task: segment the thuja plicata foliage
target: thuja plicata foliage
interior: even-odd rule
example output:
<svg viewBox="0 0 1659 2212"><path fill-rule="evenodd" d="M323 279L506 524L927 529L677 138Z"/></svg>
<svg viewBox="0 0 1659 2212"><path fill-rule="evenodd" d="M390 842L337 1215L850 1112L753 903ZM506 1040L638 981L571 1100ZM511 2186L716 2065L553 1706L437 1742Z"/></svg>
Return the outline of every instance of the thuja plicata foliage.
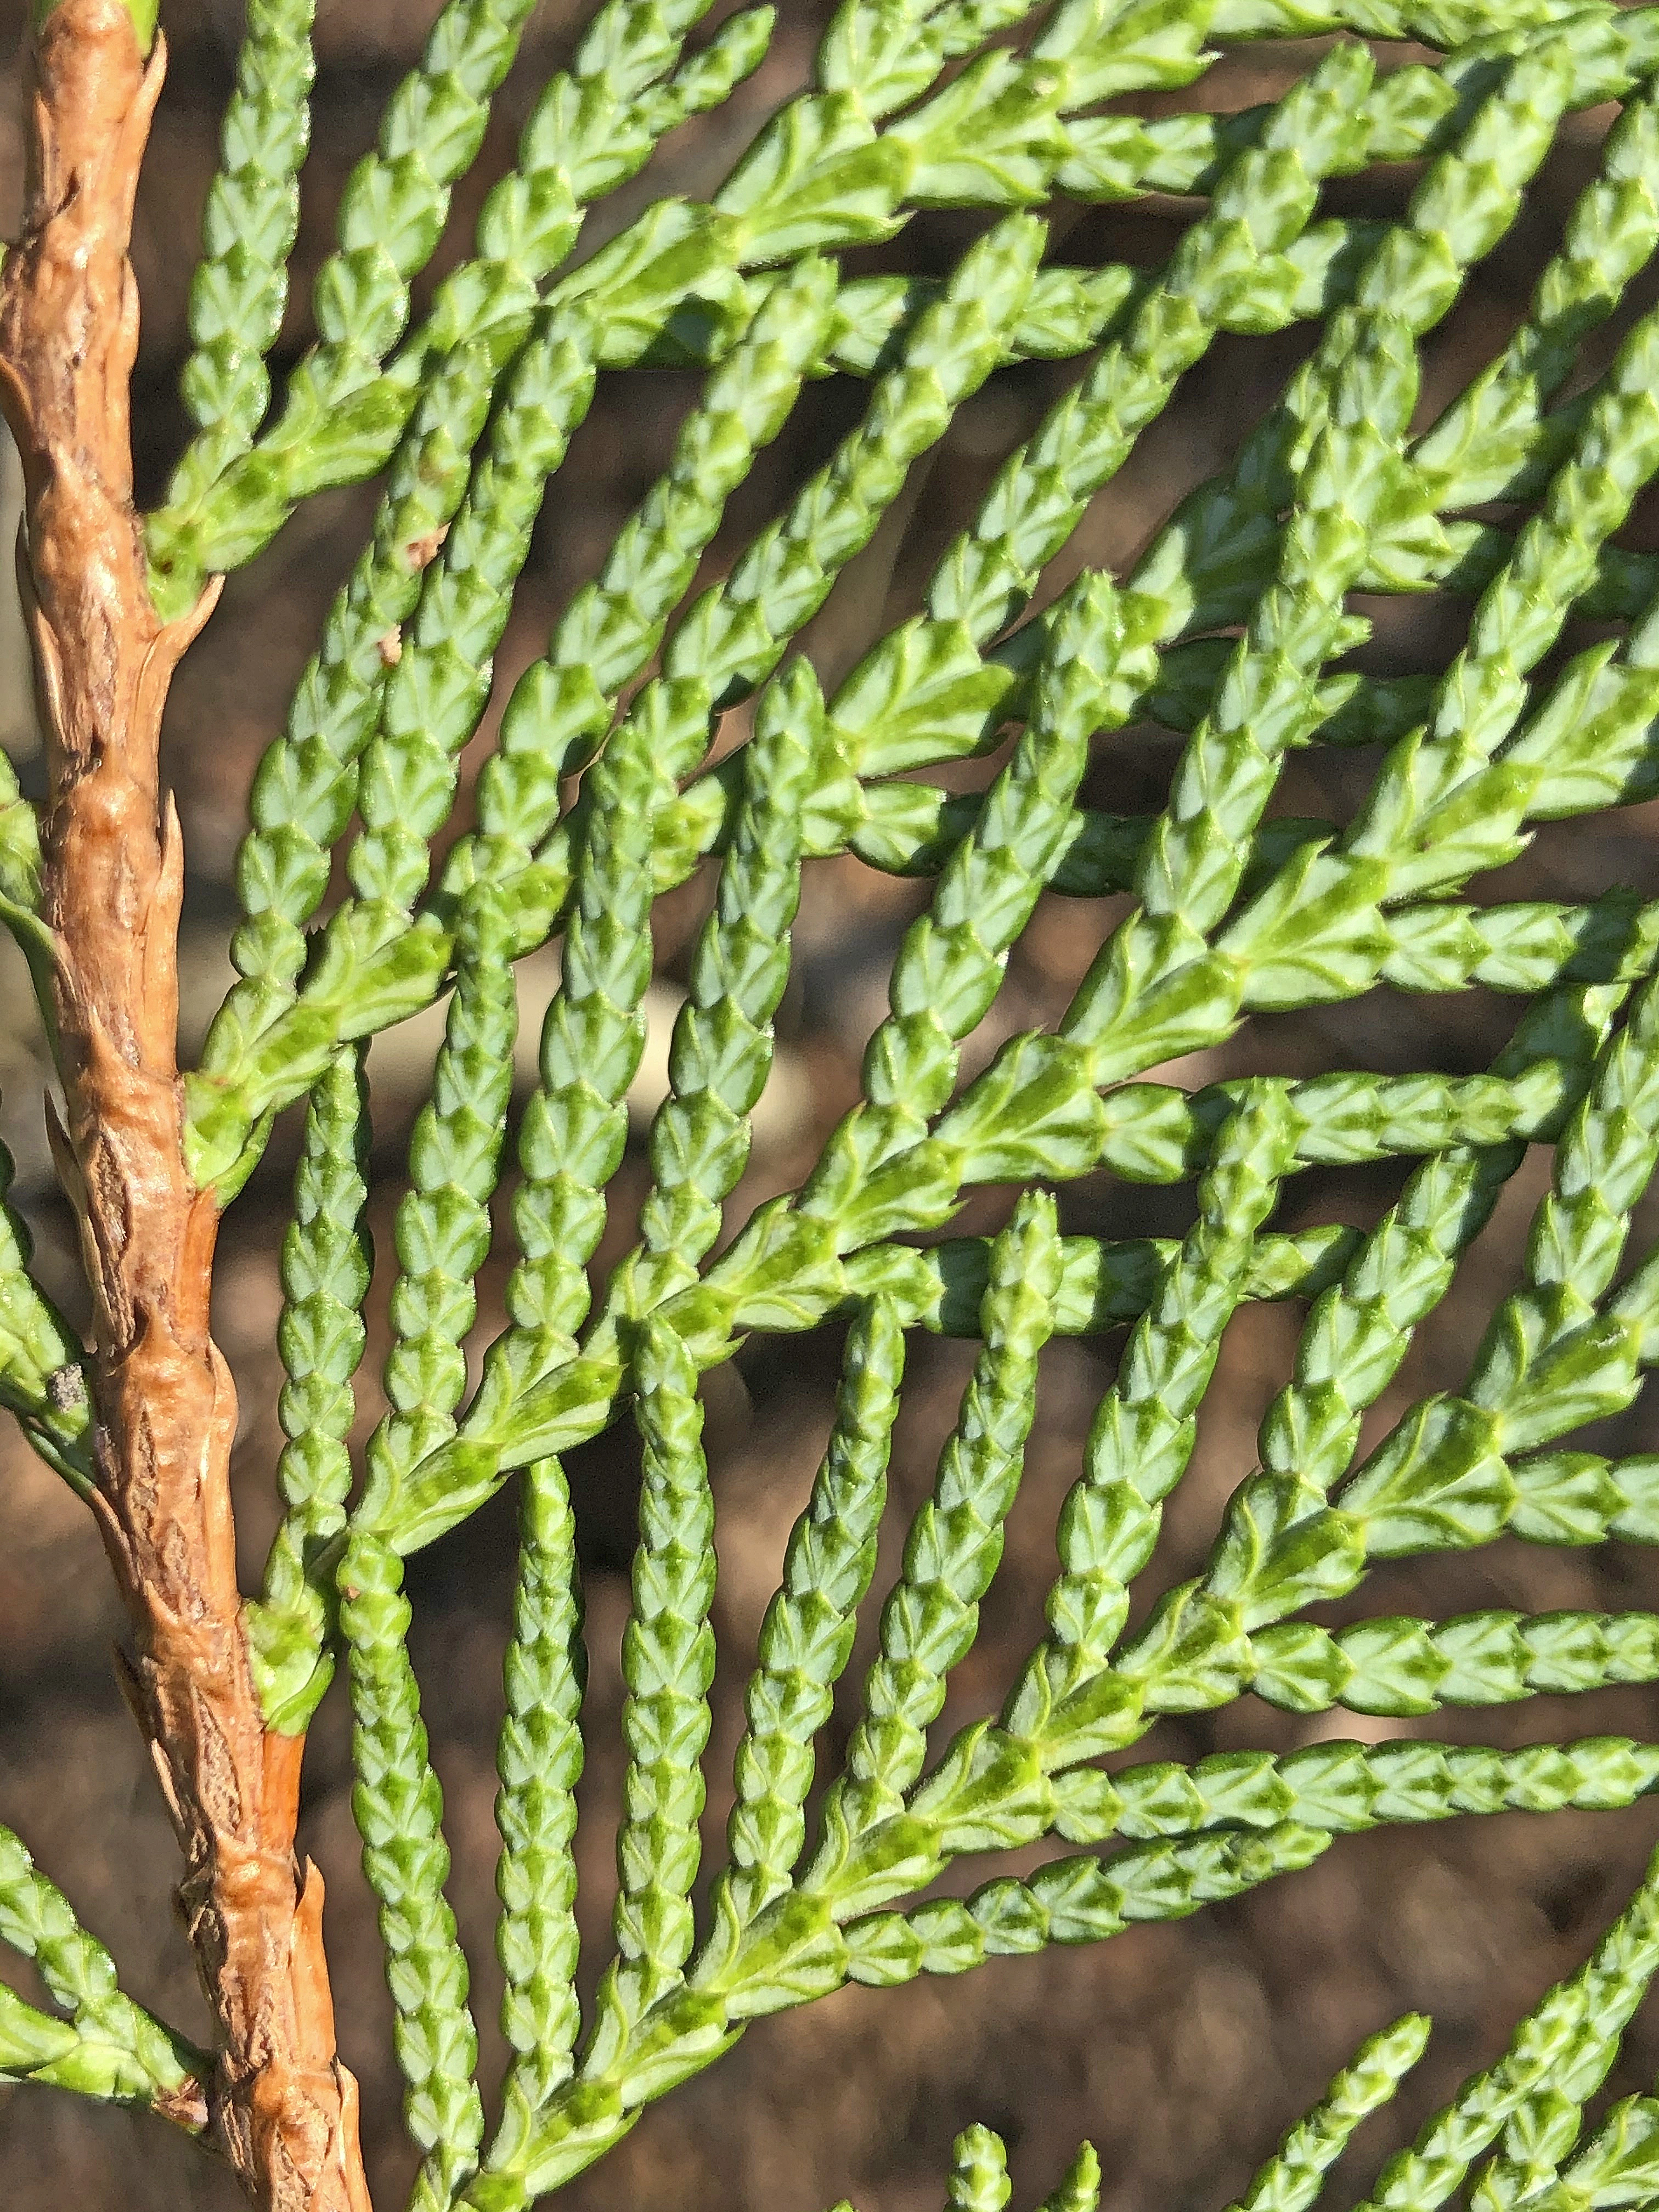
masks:
<svg viewBox="0 0 1659 2212"><path fill-rule="evenodd" d="M775 12L607 0L537 100L474 240L417 319L411 292L477 154L531 0L449 0L338 209L312 342L274 392L266 364L296 235L313 31L310 0L251 0L190 314L193 429L161 505L134 519L116 430L76 400L87 330L124 392L131 170L159 85L165 25L143 0L36 0L37 177L24 235L0 273L0 362L30 478L24 561L53 785L38 809L7 771L0 912L29 957L67 1106L54 1139L98 1316L88 1344L29 1273L29 1241L0 1222L0 1393L28 1441L86 1498L134 1622L125 1663L185 1852L185 1930L216 2027L202 2050L122 1992L117 1966L22 1843L0 1828L0 1936L33 1960L55 2010L0 1988L0 2069L10 2079L150 2107L215 2142L271 2212L364 2212L354 2086L335 2051L315 1870L295 1865L292 1807L307 1724L339 1672L353 1717L356 1819L379 1909L407 2122L423 2156L412 2204L519 2212L611 2148L757 2018L831 1994L1103 1940L1305 1868L1338 1838L1383 1822L1616 1807L1659 1790L1659 1743L1595 1735L1520 1748L1348 1737L1181 1763L1124 1761L1160 1716L1214 1711L1249 1692L1293 1714L1425 1715L1659 1679L1659 1616L1558 1612L1361 1618L1335 1631L1309 1618L1379 1561L1529 1542L1659 1542L1659 1456L1608 1460L1571 1442L1632 1402L1659 1358L1659 1254L1632 1247L1632 1212L1659 1166L1659 907L1618 887L1584 904L1482 901L1540 824L1659 796L1659 560L1613 542L1659 469L1659 310L1627 318L1616 347L1585 351L1659 250L1659 9L1574 0L848 0L832 15L807 83L760 125L706 204L660 196L596 252L586 215L761 67ZM155 785L151 724L216 580L328 487L377 478L374 526L261 762L238 867L237 981L175 1081L166 926L177 921L178 830ZM1431 2212L1467 2185L1484 2212L1659 2203L1659 2100L1583 2116L1659 1965L1659 1862L1589 1960L1384 2169L1375 2212ZM439 1790L427 1756L403 1564L512 1485L520 1546L499 1736L504 2083L478 2079ZM698 1377L755 1338L845 1331L835 1422L758 1635L733 1804L712 1883L697 1887L714 1663L715 1522ZM732 1218L791 971L790 928L812 866L836 854L926 888L904 933L860 1096L799 1187ZM600 379L627 368L698 380L665 471L506 699L459 835L448 835L532 532ZM213 1225L258 1164L276 1116L304 1116L283 1259L282 1521L258 1591L225 1598L228 1377L204 1332ZM563 1456L619 1420L641 1444L613 1951L585 2008L577 1996L576 1788L584 1760L580 1577ZM795 646L957 410L1011 362L1073 363L1062 396L995 477L920 603L828 694ZM1255 1012L1479 986L1516 1002L1509 1040L1486 1073L1255 1077L1191 1091L1149 1073L1229 1038ZM1310 330L1309 348L1267 415L1122 574L1086 568L1055 592L1072 536L1220 333ZM1003 1700L946 1738L933 1728L975 1639L1056 1334L1121 1338L1056 1534L1050 1589ZM1165 1499L1181 1480L1229 1318L1243 1302L1292 1301L1302 1316L1293 1365L1195 1577L1139 1606ZM1420 350L1518 217L1571 118L1617 104L1523 319L1475 381L1425 422ZM353 1457L368 1248L371 1036L447 1001L444 1040L409 1146L389 1280L384 1415ZM1462 1386L1411 1405L1362 1455L1364 1424L1531 1146L1552 1148L1520 1279L1492 1314ZM616 1266L592 1274L645 1040L653 901L704 869L712 890L648 1141L649 1188ZM1238 2212L1303 2212L1425 2049L1416 2015L1379 2028L1261 2172ZM1121 896L1063 1018L962 1067L1043 894ZM908 1346L919 1330L978 1345L930 1493L873 1589ZM717 580L703 557L810 381L856 386L852 427ZM1184 195L1190 213L1161 265L1076 267L1051 250L1043 210ZM1462 645L1443 672L1377 678L1340 667L1369 629L1354 594L1442 594ZM1192 1188L1193 1225L1178 1241L1062 1237L1056 1193L1098 1173ZM1273 1226L1298 1172L1403 1163L1401 1193L1374 1226ZM1161 810L1110 816L1079 802L1115 732L1148 723L1182 746ZM848 271L921 210L983 211L948 275L927 281ZM1209 112L1203 78L1219 54L1256 40L1320 38L1271 105ZM1358 748L1369 782L1346 820L1268 818L1288 756ZM515 962L556 940L538 1079L514 1105ZM951 2212L996 2212L1009 2200L1003 2145L987 2129L961 2137ZM1321 212L1328 180L1411 164L1402 214L1359 221ZM511 1234L507 1327L467 1360L491 1237ZM130 555L138 596L89 621L94 530ZM819 1771L862 1609L875 1620L839 1771ZM952 1237L951 1218L979 1186L1012 1186L1005 1227ZM1045 2212L1095 2212L1101 2175L1085 2146ZM966 1888L952 1865L1018 1850L1019 1872ZM87 855L114 874L126 970ZM202 1315L157 1260L199 1258ZM949 764L995 756L983 790L963 793Z"/></svg>

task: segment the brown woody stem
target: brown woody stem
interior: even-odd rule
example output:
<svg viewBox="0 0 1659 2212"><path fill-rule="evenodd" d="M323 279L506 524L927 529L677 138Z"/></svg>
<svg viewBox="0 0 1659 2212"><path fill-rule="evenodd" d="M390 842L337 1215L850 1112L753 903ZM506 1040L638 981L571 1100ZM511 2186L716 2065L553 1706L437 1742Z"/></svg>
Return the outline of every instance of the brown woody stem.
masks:
<svg viewBox="0 0 1659 2212"><path fill-rule="evenodd" d="M211 608L212 590L185 620L164 625L153 610L131 488L129 384L137 336L137 297L128 257L134 191L165 60L159 39L147 66L125 0L63 0L35 33L24 234L0 270L0 397L23 456L27 498L20 565L49 745L44 916L56 943L53 1011L68 1125L53 1132L60 1172L76 1212L94 1304L98 1518L132 1622L137 1655L129 1685L186 1859L179 1903L219 2033L213 2113L225 2151L255 2203L271 2212L369 2212L358 2141L356 2082L337 2059L321 1926L322 1880L294 1850L301 1740L267 1731L258 1707L241 1620L228 1480L236 1410L234 1384L208 1328L216 1208L185 1168L177 1049L177 938L183 859L176 812L160 791L157 744L172 672Z"/></svg>

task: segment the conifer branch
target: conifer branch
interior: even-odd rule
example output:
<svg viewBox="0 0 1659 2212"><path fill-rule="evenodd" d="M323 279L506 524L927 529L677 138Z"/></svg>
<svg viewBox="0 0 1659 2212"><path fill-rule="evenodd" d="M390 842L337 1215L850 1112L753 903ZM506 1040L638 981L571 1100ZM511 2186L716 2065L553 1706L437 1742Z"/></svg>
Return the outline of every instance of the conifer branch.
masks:
<svg viewBox="0 0 1659 2212"><path fill-rule="evenodd" d="M51 792L44 824L41 919L51 937L52 1034L67 1114L53 1133L60 1174L76 1214L95 1318L89 1380L98 1424L91 1502L132 1623L136 1650L129 1688L186 1858L179 1899L221 2039L210 2096L216 2132L234 2169L270 2212L365 2212L354 2081L335 2054L318 1871L294 1856L300 1742L269 1732L258 1705L235 1579L228 1465L235 1422L235 1387L208 1329L217 1205L187 1171L177 1062L177 934L184 861L176 811L159 787L158 732L171 675L216 594L165 623L153 607L132 493L127 389L137 340L137 305L127 252L137 173L165 64L161 43L144 59L150 24L116 0L62 0L35 31L25 233L0 270L0 395L24 461L27 513L22 581L47 729Z"/></svg>
<svg viewBox="0 0 1659 2212"><path fill-rule="evenodd" d="M0 393L27 481L21 568L46 726L48 788L38 808L0 768L0 915L30 966L64 1110L52 1123L93 1315L88 1349L31 1274L27 1231L0 1205L0 1403L90 1507L128 1603L125 1680L185 1854L180 1894L215 2046L200 2052L123 1991L113 1962L1 1828L0 1935L33 1960L45 2000L0 1990L0 2076L146 2107L216 2143L261 2212L369 2212L355 2089L335 2048L317 1870L295 1859L304 1733L344 1650L352 1717L353 1807L385 1954L417 2212L522 2212L609 2151L753 2018L1175 1918L1311 1863L1382 1823L1633 1806L1659 1792L1659 1745L1606 1734L1503 1748L1322 1729L1297 1749L1121 1765L1163 1714L1218 1711L1249 1693L1296 1714L1426 1715L1659 1680L1659 1615L1605 1602L1311 1616L1382 1562L1529 1544L1659 1543L1659 1456L1576 1449L1577 1431L1625 1410L1659 1363L1659 1250L1640 1210L1659 1170L1659 906L1615 884L1583 898L1490 902L1540 828L1659 793L1659 560L1617 542L1659 468L1659 315L1638 307L1659 249L1659 9L1597 0L847 0L828 16L807 80L761 122L704 204L671 191L580 254L586 214L771 51L774 16L738 10L708 35L708 0L603 0L570 59L527 101L517 155L410 325L531 15L528 0L446 0L341 208L314 299L317 337L273 395L313 69L311 0L252 0L192 294L185 398L197 432L147 521L135 514L127 397L137 298L126 254L139 159L165 62L150 0L37 0L25 234L0 265ZM178 1067L182 855L159 724L173 671L212 608L217 574L257 556L301 501L385 469L363 545L255 783L239 864L236 980L201 1064ZM1590 1961L1382 2172L1370 2212L1430 2212L1468 2184L1479 2212L1659 2208L1659 2101L1618 2104L1587 2136L1586 2104L1657 1963L1653 1871ZM404 1561L521 1480L512 1630L496 1754L501 2023L511 2055L492 2136ZM845 1328L823 1455L748 1674L727 1830L706 1911L697 1905L719 1640L718 1474L698 1379L747 1338ZM738 1218L787 1017L805 887L823 862L914 879L886 1006L813 1160ZM236 1401L209 1327L213 1253L283 1109L305 1103L279 1328L282 1516L260 1593L236 1586L229 1462ZM959 412L1012 362L1075 362L902 618L837 682L800 650L807 629ZM583 1977L575 1904L584 1759L580 1489L561 1456L632 1411L644 1455L627 1628L614 1954ZM534 530L591 404L617 369L692 371L672 454L464 767L483 724ZM1079 538L1091 506L1223 336L1308 326L1275 404L1120 573L1097 571ZM1329 1064L1183 1088L1182 1057L1262 1015L1393 992L1506 994L1519 1018L1484 1073ZM1125 1331L1055 1528L1058 1562L1021 1664L957 1717L1025 1468L1051 1338ZM1425 343L1514 227L1575 112L1619 102L1524 314L1488 366L1418 428ZM1194 1572L1156 1580L1164 1504L1184 1479L1234 1316L1252 1300L1295 1302L1297 1342ZM1458 1387L1364 1435L1533 1145L1549 1149L1524 1257ZM1409 2070L1426 2023L1372 2035L1232 2212L1313 2212L1331 2164ZM912 1331L969 1340L971 1376L890 1584L872 1600ZM375 1291L367 1040L447 999ZM708 866L636 1220L623 1220L664 893ZM1045 266L1055 197L1191 202L1163 265ZM1122 900L1056 1021L1024 1026L1004 991L1046 897ZM1235 114L1119 112L1206 76L1215 49L1283 38L1326 42L1279 99ZM750 529L738 492L817 378L860 379L839 442ZM1095 1176L1190 1188L1179 1238L1062 1236L1060 1185ZM1374 628L1356 595L1421 595L1465 633L1449 665L1379 677L1352 664ZM1310 1170L1400 1163L1396 1195L1367 1229L1274 1217ZM948 270L854 275L844 257L898 237L915 215L959 207L986 218ZM948 2212L1006 2212L1005 2147L989 2129L957 2140ZM1094 804L1150 724L1178 741L1161 801L1134 814ZM556 981L515 1121L520 963L558 944ZM1391 220L1331 213L1333 179L1412 163ZM1330 819L1279 812L1293 754L1341 769ZM385 1408L354 1466L357 1368L383 1310ZM1099 2212L1099 2160L1084 2146L1042 2212ZM1012 1185L1002 1227L947 1237L970 1198ZM504 1247L505 1327L476 1343Z"/></svg>

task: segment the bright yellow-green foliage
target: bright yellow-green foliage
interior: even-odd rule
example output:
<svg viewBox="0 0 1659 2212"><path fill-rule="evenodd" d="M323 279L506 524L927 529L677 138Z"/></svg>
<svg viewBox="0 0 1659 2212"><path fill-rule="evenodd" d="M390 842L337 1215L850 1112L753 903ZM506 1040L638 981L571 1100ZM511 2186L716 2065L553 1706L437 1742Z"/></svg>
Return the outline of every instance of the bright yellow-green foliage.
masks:
<svg viewBox="0 0 1659 2212"><path fill-rule="evenodd" d="M315 342L272 401L313 71L309 0L252 0L191 299L195 434L147 543L159 605L260 553L301 501L376 476L380 503L251 796L233 951L238 976L188 1079L191 1170L228 1203L279 1113L306 1115L284 1255L283 1524L247 1614L263 1706L278 1729L304 1729L338 1663L355 1716L356 1806L397 2013L415 2200L515 2212L589 2166L756 2015L1187 1914L1382 1822L1624 1804L1659 1791L1659 1742L1592 1736L1516 1750L1339 1732L1288 1754L1101 1764L1170 1714L1213 1711L1249 1692L1292 1712L1412 1716L1659 1679L1659 1616L1491 1612L1361 1618L1337 1630L1308 1617L1379 1561L1488 1544L1505 1533L1540 1544L1659 1541L1659 1457L1610 1460L1572 1445L1659 1361L1659 1261L1631 1224L1659 1163L1659 907L1611 885L1589 904L1491 902L1483 883L1540 825L1659 795L1659 560L1616 543L1659 469L1659 311L1585 352L1659 251L1659 11L1571 0L848 0L833 15L810 82L757 132L708 204L661 198L584 258L586 213L689 117L716 108L766 58L767 9L698 31L709 0L610 0L538 97L471 255L411 320L411 288L440 244L532 0L452 0L395 94L315 288ZM1376 2185L1377 2212L1430 2212L1474 2177L1489 2212L1659 2203L1659 2106L1640 2098L1578 2145L1585 2100L1659 1961L1652 1878L1581 1973L1553 1992ZM499 1740L507 2080L487 2101L408 1647L403 1560L517 1484L521 1549ZM746 1700L725 1857L700 1889L703 1764L715 1660L714 1511L698 1376L753 1336L846 1334L836 1425L767 1612ZM814 866L833 854L927 887L905 933L857 1102L799 1187L736 1219L791 932ZM537 520L600 379L673 367L701 378L669 465L512 690L469 812L434 860ZM616 1947L585 2014L576 1992L575 1788L582 1767L580 1578L562 1455L636 1423L644 1460L625 1659ZM1065 392L945 550L918 606L830 693L794 647L958 410L1011 362L1076 362ZM1267 416L1127 571L1049 581L1090 506L1220 334L1308 326L1310 345ZM1055 1572L1028 1656L996 1707L946 1735L936 1728L996 1573L1053 1335L1120 1334L1114 1377L1060 1516ZM1152 1072L1223 1042L1255 1013L1476 985L1517 1001L1509 1042L1485 1074L1263 1076L1189 1092ZM4 2001L0 2069L152 2102L194 2062L120 1993L106 1957L0 1831L0 1932L38 1959L62 2019ZM1203 1567L1127 1626L1231 1318L1258 1299L1301 1312L1294 1368L1271 1403ZM1422 347L1526 208L1528 187L1574 113L1618 104L1524 319L1474 383L1425 427ZM355 1389L374 1267L366 1235L371 1036L447 999L391 1247L386 1412L354 1465ZM1531 1144L1551 1149L1522 1277L1492 1316L1462 1388L1413 1404L1362 1457L1360 1432ZM653 902L707 870L710 908L649 1139L647 1195L615 1266L593 1273L645 1040ZM29 1275L21 1228L0 1237L0 1395L59 1469L92 1480L79 1349ZM963 1063L1040 897L1127 895L1050 1030L1010 1036L980 1073ZM972 1338L979 1349L891 1583L872 1597L908 1343L917 1330ZM1380 2029L1286 2142L1239 2212L1305 2212L1363 2117L1389 2097L1425 2043L1415 2017ZM788 422L805 383L862 383L858 419L715 580L694 587L755 457ZM1045 207L1183 194L1191 204L1161 267L1077 267L1051 257ZM1085 1173L1192 1186L1193 1225L1178 1242L1063 1237L1056 1193ZM1465 617L1444 670L1384 680L1345 665L1370 629L1353 595L1441 593ZM937 206L984 211L975 241L938 281L854 275L843 258ZM1401 1194L1371 1231L1274 1220L1303 1170L1403 1163ZM1116 732L1152 722L1182 740L1166 799L1122 817L1080 803ZM1338 33L1279 100L1212 113L1204 73L1217 51ZM1364 795L1340 822L1272 811L1290 755L1341 746L1363 765ZM514 962L557 939L561 977L528 1097L514 1098ZM27 939L36 899L36 823L13 787L0 794L0 908ZM1009 2194L1001 2144L962 2137L948 2203L995 2212ZM840 1770L819 1776L818 1753L863 1608L876 1621ZM1393 220L1334 214L1326 188L1375 165L1412 165ZM511 1231L506 1324L468 1368L491 1242ZM943 1235L978 1187L1016 1187L988 1238ZM1044 2212L1094 2212L1100 2175L1085 2148ZM957 1861L1019 1848L1019 1874L956 1887ZM1134 95L1196 85L1192 112L1136 115ZM964 795L951 764L995 757L983 791ZM1604 641L1557 656L1580 617Z"/></svg>

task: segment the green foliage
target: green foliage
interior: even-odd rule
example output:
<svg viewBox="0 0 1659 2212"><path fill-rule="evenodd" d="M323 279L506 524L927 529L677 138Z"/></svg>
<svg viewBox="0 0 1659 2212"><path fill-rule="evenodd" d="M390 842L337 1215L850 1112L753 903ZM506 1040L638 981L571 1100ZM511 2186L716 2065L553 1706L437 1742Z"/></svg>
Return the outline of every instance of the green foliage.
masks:
<svg viewBox="0 0 1659 2212"><path fill-rule="evenodd" d="M1359 2212L1437 2212L1476 2172L1468 2201L1488 2212L1523 2203L1563 2212L1594 2205L1650 2204L1659 2183L1659 2101L1638 2096L1613 2106L1589 2142L1577 2148L1584 2107L1610 2070L1623 2029L1659 1967L1658 1862L1584 1968L1550 1990L1516 2027L1507 2052L1494 2066L1466 2080L1455 2100L1425 2122L1413 2146L1389 2161ZM1367 2040L1228 2212L1306 2212L1319 2200L1325 2175L1368 2117L1389 2103L1425 2052L1430 2023L1410 2014ZM946 2209L984 2205L1000 2212L1012 2195L1002 2141L990 2130L975 2126L957 2138ZM1100 2167L1087 2143L1039 2212L1099 2212Z"/></svg>
<svg viewBox="0 0 1659 2212"><path fill-rule="evenodd" d="M191 2081L206 2082L211 2062L120 1990L113 1961L103 1946L81 1927L65 1897L36 1869L19 1838L0 1826L0 1939L34 1963L46 1990L68 2018L58 2018L32 2008L9 1989L0 1991L0 2081L40 2080L104 2098L151 2105L175 2095Z"/></svg>
<svg viewBox="0 0 1659 2212"><path fill-rule="evenodd" d="M146 531L158 606L253 558L301 501L330 485L380 478L374 524L260 767L238 872L237 979L186 1079L191 1170L228 1204L304 1101L294 1208L283 1264L283 1520L246 1623L259 1697L279 1732L302 1734L343 1650L354 1723L355 1799L428 2211L519 2212L611 2148L757 2017L827 1995L1107 1938L1307 1867L1335 1838L1382 1824L1629 1804L1659 1791L1659 1744L1603 1735L1504 1747L1337 1734L1280 1753L1123 1763L1159 1717L1212 1710L1419 1716L1659 1680L1659 1615L1314 1615L1376 1563L1490 1544L1659 1543L1659 1455L1607 1458L1571 1442L1659 1364L1659 1253L1639 1247L1659 1163L1659 904L1489 900L1538 827L1659 795L1659 559L1616 542L1659 457L1659 9L1574 0L842 0L810 82L757 131L706 204L661 198L585 253L586 213L765 58L770 10L611 0L537 99L461 260L411 307L476 157L530 0L450 0L352 178L319 281L313 340L273 407L265 360L284 313L312 76L310 0L253 0L208 204L184 391L196 433ZM1384 2169L1376 2212L1659 2205L1659 2105L1616 2105L1581 2144L1583 2111L1659 1961L1658 1875L1580 1972L1534 2009L1508 2051ZM520 1551L499 1748L499 1942L511 2061L489 2124L403 1562L518 1479ZM734 1804L708 1882L699 1886L714 1651L716 1479L703 1453L697 1378L751 1338L844 1333L835 1422L767 1609L744 1702ZM801 896L817 863L852 857L917 885L859 1094L797 1186L733 1212L788 987ZM626 1414L643 1467L628 1630L613 1953L585 2010L574 1888L584 1667L577 1532L564 1460ZM512 688L464 805L461 761L479 733L532 528L601 378L676 371L698 383L672 459ZM1005 459L918 605L827 689L799 641L969 399L1010 363L1080 364L1033 436ZM0 2073L167 2106L201 2057L119 1993L105 1954L0 1830L0 1934L36 1960L61 2019L0 1993ZM1224 1044L1244 1022L1373 992L1480 989L1523 1002L1486 1073L1267 1074L1188 1091L1168 1063ZM1120 575L1067 552L1140 437L1220 335L1307 330L1310 343L1267 415ZM939 1727L993 1592L1053 1335L1121 1336L1056 1529L1055 1574L1001 1702ZM1526 313L1490 365L1425 427L1422 354L1577 112L1619 103ZM1301 1309L1292 1368L1196 1574L1148 1588L1167 1500L1186 1473L1227 1325L1246 1303ZM78 1489L96 1492L82 1352L0 1217L0 1399ZM447 999L386 1257L385 1410L353 1464L374 1266L366 1041ZM1519 1276L1456 1389L1377 1411L1532 1145L1550 1150ZM1425 2045L1414 2014L1371 2037L1235 2212L1305 2212L1366 2115L1386 2105ZM977 1351L928 1493L872 1601L911 1333L973 1340ZM701 869L710 880L630 1221L612 1208L646 1043L655 902ZM1052 1028L1000 1018L1009 961L1041 901L1122 902ZM807 386L855 385L856 418L821 466L726 559L730 503ZM1067 267L1048 260L1047 203L1188 196L1191 216L1161 267ZM1121 112L1256 39L1329 39L1273 105L1232 113ZM1343 664L1371 634L1355 595L1437 594L1466 607L1444 669L1375 677ZM1085 1175L1192 1187L1178 1239L1063 1236L1058 1191ZM1400 1163L1398 1194L1373 1226L1275 1226L1304 1170ZM1130 816L1085 802L1115 733L1150 724L1179 740L1165 804ZM39 826L14 779L0 793L0 912L38 961ZM984 217L938 280L848 272L919 210ZM1291 755L1341 748L1362 792L1345 820L1273 811ZM516 962L556 941L561 977L515 1105ZM997 2212L1010 2200L1002 2144L987 2129L958 2140L951 2212ZM1328 184L1410 164L1398 219L1336 216ZM1097 2212L1101 2174L1085 2145L1043 2212ZM943 1235L975 1190L1014 1186L998 1233ZM481 1346L480 1278L511 1232L502 1325Z"/></svg>

